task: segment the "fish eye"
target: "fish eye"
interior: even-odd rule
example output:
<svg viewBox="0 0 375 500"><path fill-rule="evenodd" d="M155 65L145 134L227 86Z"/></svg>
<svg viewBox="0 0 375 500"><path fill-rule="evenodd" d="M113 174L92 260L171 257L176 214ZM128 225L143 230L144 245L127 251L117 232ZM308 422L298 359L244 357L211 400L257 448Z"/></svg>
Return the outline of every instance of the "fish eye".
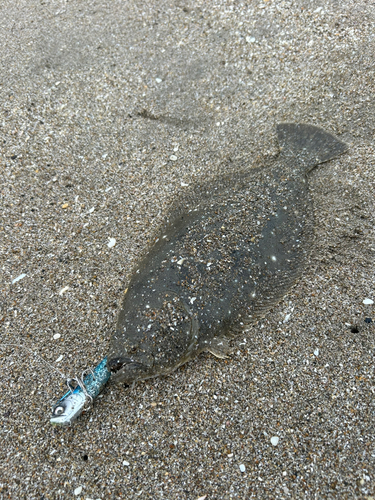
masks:
<svg viewBox="0 0 375 500"><path fill-rule="evenodd" d="M59 406L55 408L54 413L56 415L60 415L64 413L64 408L63 406Z"/></svg>

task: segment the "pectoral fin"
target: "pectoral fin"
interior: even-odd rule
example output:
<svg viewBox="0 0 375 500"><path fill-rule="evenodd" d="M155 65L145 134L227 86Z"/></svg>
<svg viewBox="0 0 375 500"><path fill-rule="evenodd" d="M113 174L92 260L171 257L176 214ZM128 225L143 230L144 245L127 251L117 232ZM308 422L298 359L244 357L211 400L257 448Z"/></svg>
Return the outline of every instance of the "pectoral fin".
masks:
<svg viewBox="0 0 375 500"><path fill-rule="evenodd" d="M210 342L206 350L215 356L219 358L223 359L227 358L231 351L227 338L223 337L214 337Z"/></svg>

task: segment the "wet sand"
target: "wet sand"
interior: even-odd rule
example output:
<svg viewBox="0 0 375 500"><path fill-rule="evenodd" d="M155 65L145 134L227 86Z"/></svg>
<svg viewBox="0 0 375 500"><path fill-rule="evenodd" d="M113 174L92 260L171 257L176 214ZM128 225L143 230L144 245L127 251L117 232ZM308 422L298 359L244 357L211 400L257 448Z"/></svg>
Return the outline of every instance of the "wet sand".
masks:
<svg viewBox="0 0 375 500"><path fill-rule="evenodd" d="M225 361L204 353L167 377L141 382L131 389L109 384L94 406L69 429L54 428L49 424L50 408L65 391L64 380L29 351L3 346L0 351L0 439L0 498L53 499L163 498L167 499L334 498L375 499L374 363L375 343L375 306L362 301L375 301L374 168L375 9L371 1L350 1L164 2L35 1L4 2L0 8L0 196L0 342L22 344L70 377L100 362L107 353L119 308L132 271L168 212L168 205L184 196L192 184L247 167L269 165L278 153L275 125L283 121L312 123L332 132L351 147L347 154L320 166L311 174L310 185L314 201L315 235L311 257L302 278L265 319L231 342L234 354Z"/></svg>

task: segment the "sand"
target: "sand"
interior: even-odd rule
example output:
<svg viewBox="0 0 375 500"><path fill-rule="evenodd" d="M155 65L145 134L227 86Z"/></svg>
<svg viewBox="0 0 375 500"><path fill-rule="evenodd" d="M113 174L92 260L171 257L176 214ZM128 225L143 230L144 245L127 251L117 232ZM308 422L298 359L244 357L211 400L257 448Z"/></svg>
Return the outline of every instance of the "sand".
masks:
<svg viewBox="0 0 375 500"><path fill-rule="evenodd" d="M374 175L375 7L372 1L167 1L3 1L0 10L0 195L0 386L0 499L14 499L141 499L375 498L374 356L375 350L375 306L362 301L375 298ZM74 376L103 360L130 275L168 211L169 203L182 197L191 184L236 170L236 165L268 165L278 153L275 125L284 121L313 123L335 134L351 146L348 153L315 169L310 179L316 222L312 255L302 278L267 317L231 343L235 352L225 361L204 353L169 376L137 384L133 389L109 384L92 408L69 429L54 428L48 423L52 406L65 391L63 378L32 353L37 353L67 376ZM19 343L32 351L6 347L3 343Z"/></svg>

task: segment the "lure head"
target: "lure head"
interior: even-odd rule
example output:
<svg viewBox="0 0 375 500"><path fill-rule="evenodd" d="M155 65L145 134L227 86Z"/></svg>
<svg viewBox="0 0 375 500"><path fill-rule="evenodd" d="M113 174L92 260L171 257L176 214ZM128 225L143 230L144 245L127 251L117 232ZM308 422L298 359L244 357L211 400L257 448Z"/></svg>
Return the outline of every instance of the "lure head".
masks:
<svg viewBox="0 0 375 500"><path fill-rule="evenodd" d="M77 419L82 412L86 401L86 396L80 388L72 392L67 393L53 408L52 412L52 416L50 420L50 424L61 426L70 426L73 421Z"/></svg>

